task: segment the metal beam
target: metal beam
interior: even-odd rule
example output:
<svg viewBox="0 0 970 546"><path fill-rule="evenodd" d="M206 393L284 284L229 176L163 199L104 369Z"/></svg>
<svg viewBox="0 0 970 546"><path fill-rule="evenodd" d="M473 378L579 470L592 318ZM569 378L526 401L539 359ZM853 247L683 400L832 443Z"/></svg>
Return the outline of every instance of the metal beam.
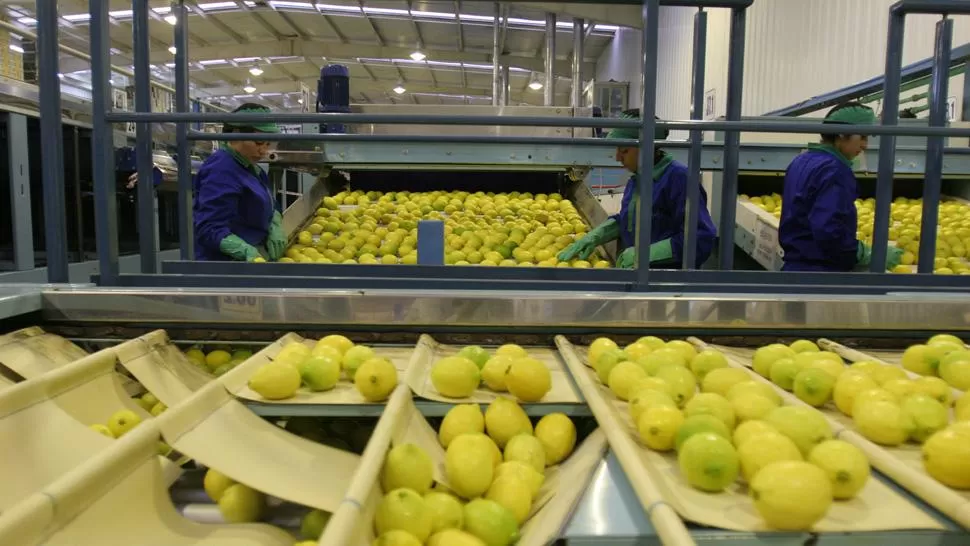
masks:
<svg viewBox="0 0 970 546"><path fill-rule="evenodd" d="M27 146L28 141L27 120L23 114L6 114L6 134L8 159L10 203L11 214L8 220L11 224L13 239L13 256L14 268L18 270L29 270L35 268L32 221L30 172L28 163L29 153Z"/></svg>
<svg viewBox="0 0 970 546"><path fill-rule="evenodd" d="M544 106L555 106L555 72L554 68L556 43L556 15L550 12L546 17L545 45L544 58Z"/></svg>

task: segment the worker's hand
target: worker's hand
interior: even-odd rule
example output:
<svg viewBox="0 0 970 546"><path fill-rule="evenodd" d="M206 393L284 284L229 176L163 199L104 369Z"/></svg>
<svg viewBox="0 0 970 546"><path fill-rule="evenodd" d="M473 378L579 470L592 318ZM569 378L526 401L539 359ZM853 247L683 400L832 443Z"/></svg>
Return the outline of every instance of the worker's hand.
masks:
<svg viewBox="0 0 970 546"><path fill-rule="evenodd" d="M286 248L287 238L282 226L282 216L278 211L274 213L269 228L266 243L266 247L270 260L275 261L283 256Z"/></svg>
<svg viewBox="0 0 970 546"><path fill-rule="evenodd" d="M872 250L869 245L861 241L857 241L857 267L865 267L870 265L871 261L871 254Z"/></svg>
<svg viewBox="0 0 970 546"><path fill-rule="evenodd" d="M902 256L904 251L897 247L891 245L887 248L886 265L886 271L891 270L900 265Z"/></svg>
<svg viewBox="0 0 970 546"><path fill-rule="evenodd" d="M616 267L626 269L633 269L636 265L636 252L634 247L629 247L621 252L618 257L616 263Z"/></svg>
<svg viewBox="0 0 970 546"><path fill-rule="evenodd" d="M220 241L220 251L236 260L241 261L251 262L258 258L263 257L255 247L236 235L231 234Z"/></svg>
<svg viewBox="0 0 970 546"><path fill-rule="evenodd" d="M136 172L130 175L127 182L126 189L132 189L136 187L138 178L138 173Z"/></svg>
<svg viewBox="0 0 970 546"><path fill-rule="evenodd" d="M649 252L649 259L650 263L672 260L673 254L672 244L670 239L665 239L650 245Z"/></svg>
<svg viewBox="0 0 970 546"><path fill-rule="evenodd" d="M577 257L584 260L593 253L597 246L592 238L590 233L571 244L557 255L559 262L567 262Z"/></svg>

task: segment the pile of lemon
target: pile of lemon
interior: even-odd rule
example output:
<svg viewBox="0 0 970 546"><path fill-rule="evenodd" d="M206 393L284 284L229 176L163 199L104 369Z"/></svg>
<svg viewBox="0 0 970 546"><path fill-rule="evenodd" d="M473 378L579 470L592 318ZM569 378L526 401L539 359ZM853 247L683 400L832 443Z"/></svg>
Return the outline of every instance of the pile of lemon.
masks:
<svg viewBox="0 0 970 546"><path fill-rule="evenodd" d="M298 233L296 243L289 247L280 262L358 264L417 264L417 225L419 220L442 220L445 226L445 264L467 266L609 268L611 263L597 256L587 260L558 261L557 254L587 232L588 228L572 203L557 194L507 193L448 191L418 192L363 192L358 190L325 197L305 230Z"/></svg>
<svg viewBox="0 0 970 546"><path fill-rule="evenodd" d="M431 370L431 381L438 393L448 398L462 398L469 397L483 384L493 392L508 392L521 401L531 403L538 402L551 390L552 382L551 373L543 362L530 356L525 349L515 344L506 344L498 348L493 355L480 346L474 345L465 347L455 356L449 356L436 361Z"/></svg>
<svg viewBox="0 0 970 546"><path fill-rule="evenodd" d="M862 452L853 445L833 438L833 431L819 412L800 406L784 405L781 396L769 385L755 380L749 372L730 365L724 355L713 349L698 351L689 343L678 340L667 342L649 335L621 349L609 338L599 338L590 345L588 359L599 378L619 400L627 401L629 416L641 444L657 452L676 450L680 475L691 487L714 494L734 487L740 478L747 482L753 505L769 527L782 530L806 530L823 518L834 500L851 499L866 485L870 472L868 461Z"/></svg>

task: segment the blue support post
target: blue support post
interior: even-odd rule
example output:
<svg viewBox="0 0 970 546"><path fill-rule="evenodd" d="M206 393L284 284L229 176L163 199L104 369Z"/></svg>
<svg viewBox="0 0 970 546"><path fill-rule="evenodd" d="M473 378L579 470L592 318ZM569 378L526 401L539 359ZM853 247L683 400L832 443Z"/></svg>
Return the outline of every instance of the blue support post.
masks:
<svg viewBox="0 0 970 546"><path fill-rule="evenodd" d="M931 137L927 140L926 163L926 173L923 190L923 207L921 224L918 273L933 273L934 263L936 249L937 227L942 186L943 152L945 142L943 137ZM950 56L953 34L953 20L945 17L936 26L933 68L929 99L930 107L929 122L930 126L944 127L947 122L947 102Z"/></svg>
<svg viewBox="0 0 970 546"><path fill-rule="evenodd" d="M888 234L893 187L896 146L896 135L885 135L880 137L879 149L878 172L876 187L872 249L870 269L873 272L884 272L888 241ZM889 25L887 39L884 97L882 107L882 125L886 126L898 124L905 15L894 10L890 10Z"/></svg>
<svg viewBox="0 0 970 546"><path fill-rule="evenodd" d="M694 269L696 265L696 241L700 202L701 164L703 148L703 133L699 131L690 131L689 169L687 187L682 266L683 270ZM707 13L701 9L694 15L692 74L692 99L691 120L703 120L705 90L704 86L706 59L707 35Z"/></svg>
<svg viewBox="0 0 970 546"><path fill-rule="evenodd" d="M964 77L961 121L970 121L970 60L964 66Z"/></svg>
<svg viewBox="0 0 970 546"><path fill-rule="evenodd" d="M734 235L736 216L739 161L740 131L726 131L724 139L724 165L721 198L720 223L718 232L719 240L719 262L721 270L733 270L734 242ZM744 8L736 8L732 10L729 44L728 77L726 99L726 120L730 122L740 120L742 105L743 79L745 44L746 12Z"/></svg>
<svg viewBox="0 0 970 546"><path fill-rule="evenodd" d="M6 116L6 133L11 216L10 217L13 239L13 256L14 268L21 271L33 269L35 265L33 238L30 179L27 123L26 116L9 112Z"/></svg>
<svg viewBox="0 0 970 546"><path fill-rule="evenodd" d="M194 237L192 204L193 196L190 152L188 136L188 122L183 122L176 125L178 203L177 208L178 216L180 259L185 260L194 260ZM190 112L188 89L189 80L188 59L188 18L184 0L179 0L173 7L177 21L175 27L175 45L176 49L175 60L175 104L177 113ZM199 104L196 100L192 105L192 111L198 111ZM196 130L201 129L201 124L197 125Z"/></svg>
<svg viewBox="0 0 970 546"><path fill-rule="evenodd" d="M137 216L141 271L147 274L155 273L157 269L155 193L153 179L152 138L152 126L150 122L138 122L136 126L136 162L138 182L137 187ZM150 38L148 16L149 7L144 0L132 0L133 18L133 36L135 87L135 112L151 113L151 100L149 46Z"/></svg>
<svg viewBox="0 0 970 546"><path fill-rule="evenodd" d="M64 180L63 137L60 84L59 76L58 15L56 2L38 0L36 4L38 64L41 137L44 217L48 281L52 283L65 283L69 281Z"/></svg>
<svg viewBox="0 0 970 546"><path fill-rule="evenodd" d="M659 4L658 0L644 0L642 11L643 22L642 37L642 60L643 66L641 82L642 99L640 112L641 116L641 128L637 184L638 200L636 207L636 228L635 247L637 255L635 290L648 290L649 266L649 248L651 241L652 191L653 187L652 172L655 150L654 136L656 127L656 89L658 54Z"/></svg>
<svg viewBox="0 0 970 546"><path fill-rule="evenodd" d="M418 236L417 241L418 265L444 265L444 223L438 220L420 220L418 223Z"/></svg>
<svg viewBox="0 0 970 546"><path fill-rule="evenodd" d="M95 220L100 279L100 284L108 286L117 285L119 280L117 210L115 183L114 145L112 127L105 116L112 110L110 75L110 46L108 8L108 0L89 0L92 96L92 167L94 188Z"/></svg>

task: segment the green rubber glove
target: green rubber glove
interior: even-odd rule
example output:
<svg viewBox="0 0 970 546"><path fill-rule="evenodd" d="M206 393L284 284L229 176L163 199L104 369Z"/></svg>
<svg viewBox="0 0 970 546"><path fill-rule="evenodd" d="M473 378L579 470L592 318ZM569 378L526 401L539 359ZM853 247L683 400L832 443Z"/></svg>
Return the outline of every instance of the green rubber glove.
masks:
<svg viewBox="0 0 970 546"><path fill-rule="evenodd" d="M670 260L673 258L673 253L672 244L670 239L666 239L657 242L650 245L649 254L649 260L651 263Z"/></svg>
<svg viewBox="0 0 970 546"><path fill-rule="evenodd" d="M618 238L619 234L619 227L614 219L610 218L580 239L576 241L559 253L557 257L559 261L566 262L578 257L584 260L588 258L595 250L600 245Z"/></svg>
<svg viewBox="0 0 970 546"><path fill-rule="evenodd" d="M250 262L261 256L257 249L236 235L230 234L221 241L219 246L221 252L231 257L236 260Z"/></svg>
<svg viewBox="0 0 970 546"><path fill-rule="evenodd" d="M626 269L633 269L636 265L636 253L634 247L629 247L621 252L617 258L616 267Z"/></svg>
<svg viewBox="0 0 970 546"><path fill-rule="evenodd" d="M867 244L859 241L857 249L857 268L871 265L871 260L872 248ZM900 264L903 250L891 245L887 249L885 268L887 270L891 270Z"/></svg>
<svg viewBox="0 0 970 546"><path fill-rule="evenodd" d="M867 244L861 241L857 241L857 266L866 266L870 265L871 261L871 255L872 251L871 247Z"/></svg>
<svg viewBox="0 0 970 546"><path fill-rule="evenodd" d="M270 224L266 241L266 248L270 259L275 261L283 256L286 248L287 238L282 226L282 216L277 210L274 214Z"/></svg>
<svg viewBox="0 0 970 546"><path fill-rule="evenodd" d="M891 270L898 266L901 262L901 258L904 252L903 250L891 245L887 248L886 267L887 270Z"/></svg>

